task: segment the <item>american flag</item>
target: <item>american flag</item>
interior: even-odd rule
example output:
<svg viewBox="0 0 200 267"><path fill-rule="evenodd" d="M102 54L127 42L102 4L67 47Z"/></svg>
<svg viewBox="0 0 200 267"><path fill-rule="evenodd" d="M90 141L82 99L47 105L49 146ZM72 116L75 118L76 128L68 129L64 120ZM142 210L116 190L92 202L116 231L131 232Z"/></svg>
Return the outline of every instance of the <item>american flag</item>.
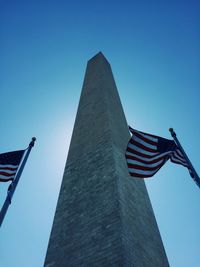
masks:
<svg viewBox="0 0 200 267"><path fill-rule="evenodd" d="M25 150L21 150L17 151L9 152L1 154L0 155L0 182L4 182L11 181L14 179L16 173L21 160L23 156Z"/></svg>
<svg viewBox="0 0 200 267"><path fill-rule="evenodd" d="M128 167L128 170L131 176L136 177L143 178L152 177L165 163L169 159L174 163L180 164L186 167L190 170L188 165L182 153L178 148L174 141L153 135L138 131L129 127L132 134L132 136L127 146L127 149L125 155Z"/></svg>

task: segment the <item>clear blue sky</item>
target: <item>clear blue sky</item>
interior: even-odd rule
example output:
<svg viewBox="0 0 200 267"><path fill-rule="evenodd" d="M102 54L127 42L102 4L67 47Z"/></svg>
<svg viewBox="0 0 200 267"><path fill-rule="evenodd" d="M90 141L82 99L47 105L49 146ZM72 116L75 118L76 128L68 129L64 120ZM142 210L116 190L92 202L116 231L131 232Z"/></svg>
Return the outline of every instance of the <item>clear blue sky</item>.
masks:
<svg viewBox="0 0 200 267"><path fill-rule="evenodd" d="M26 148L32 136L37 136L37 142L31 153L3 225L0 231L0 267L39 267L43 265L66 158L82 85L87 60L101 50L111 64L128 123L136 129L169 138L168 127L174 127L181 142L200 175L199 144L200 123L199 119L200 81L199 69L200 61L200 6L198 1L157 0L135 1L91 1L32 0L26 1L0 0L0 75L1 121L0 153ZM152 178L146 181L149 194L166 251L171 267L198 267L200 263L199 247L200 243L200 191L192 180L184 167L168 163ZM0 183L0 204L3 204L8 184Z"/></svg>

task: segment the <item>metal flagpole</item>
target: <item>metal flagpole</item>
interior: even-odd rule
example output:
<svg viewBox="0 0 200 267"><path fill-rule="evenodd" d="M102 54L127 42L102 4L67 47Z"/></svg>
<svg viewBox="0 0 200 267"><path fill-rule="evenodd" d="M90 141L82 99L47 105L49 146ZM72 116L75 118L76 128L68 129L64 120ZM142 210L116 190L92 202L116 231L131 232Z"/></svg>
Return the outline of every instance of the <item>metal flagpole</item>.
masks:
<svg viewBox="0 0 200 267"><path fill-rule="evenodd" d="M0 228L2 224L7 211L10 204L16 188L23 170L29 155L32 148L33 147L36 140L35 136L34 138L33 136L32 140L29 145L27 149L26 153L22 162L17 173L15 178L11 184L10 185L8 189L7 196L2 208L0 212Z"/></svg>
<svg viewBox="0 0 200 267"><path fill-rule="evenodd" d="M176 134L173 129L174 128L170 128L169 130L171 134L174 139L175 142L179 149L182 153L185 159L186 160L189 167L188 168L190 172L190 174L193 179L200 188L200 179L197 173L188 157L181 145L179 141L176 136Z"/></svg>

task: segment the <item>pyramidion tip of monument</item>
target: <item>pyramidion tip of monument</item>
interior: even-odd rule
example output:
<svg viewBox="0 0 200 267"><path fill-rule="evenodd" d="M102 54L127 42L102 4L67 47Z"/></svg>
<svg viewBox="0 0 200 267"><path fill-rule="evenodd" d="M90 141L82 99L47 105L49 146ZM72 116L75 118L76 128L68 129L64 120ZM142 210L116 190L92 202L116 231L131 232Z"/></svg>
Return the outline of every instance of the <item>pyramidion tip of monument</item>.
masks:
<svg viewBox="0 0 200 267"><path fill-rule="evenodd" d="M100 50L99 52L92 57L89 61L89 62L92 61L102 61L102 60L107 62L108 63L109 63L105 56L104 55Z"/></svg>
<svg viewBox="0 0 200 267"><path fill-rule="evenodd" d="M96 55L98 56L105 57L104 55L100 50Z"/></svg>

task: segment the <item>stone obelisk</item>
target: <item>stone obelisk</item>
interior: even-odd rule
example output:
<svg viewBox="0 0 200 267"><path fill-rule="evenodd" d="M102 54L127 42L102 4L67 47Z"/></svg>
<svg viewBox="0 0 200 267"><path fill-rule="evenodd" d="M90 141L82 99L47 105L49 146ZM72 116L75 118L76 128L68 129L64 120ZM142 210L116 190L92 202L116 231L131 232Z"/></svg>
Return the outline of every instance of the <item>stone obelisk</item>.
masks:
<svg viewBox="0 0 200 267"><path fill-rule="evenodd" d="M169 266L158 228L145 185L143 180L131 178L128 173L124 155L127 143L130 137L126 121L110 66L110 65L101 52L88 61L87 67L74 128L63 178L53 224L44 265L46 267L161 267Z"/></svg>

